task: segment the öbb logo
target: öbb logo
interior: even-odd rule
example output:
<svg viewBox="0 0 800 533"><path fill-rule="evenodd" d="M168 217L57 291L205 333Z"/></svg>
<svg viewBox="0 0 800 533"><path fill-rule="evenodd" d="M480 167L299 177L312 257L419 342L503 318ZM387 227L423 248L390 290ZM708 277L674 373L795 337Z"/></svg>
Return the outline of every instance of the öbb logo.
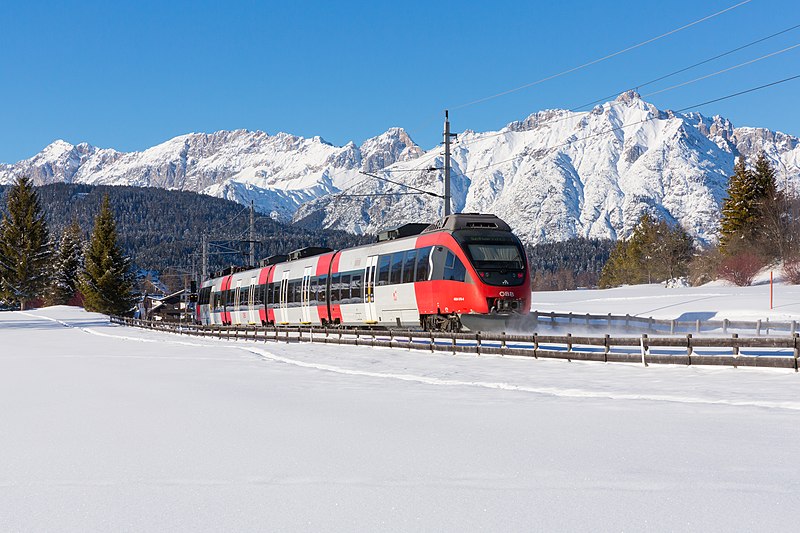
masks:
<svg viewBox="0 0 800 533"><path fill-rule="evenodd" d="M514 297L515 295L513 291L500 291L499 294L500 297Z"/></svg>

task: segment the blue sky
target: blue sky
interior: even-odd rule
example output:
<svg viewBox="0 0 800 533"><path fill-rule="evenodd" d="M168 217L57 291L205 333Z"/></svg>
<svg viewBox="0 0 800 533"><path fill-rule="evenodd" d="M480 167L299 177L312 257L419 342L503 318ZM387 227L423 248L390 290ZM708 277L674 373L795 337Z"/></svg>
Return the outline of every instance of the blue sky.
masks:
<svg viewBox="0 0 800 533"><path fill-rule="evenodd" d="M0 7L0 163L30 157L57 138L127 151L143 149L180 134L242 128L322 137L333 144L358 143L393 126L403 126L426 149L440 141L443 110L543 78L637 43L735 4L735 0L647 2L636 1L506 2L202 2L4 2ZM799 23L796 0L754 0L748 4L672 36L572 74L483 103L454 110L451 114L453 131L495 129L543 108L569 108L616 92ZM676 109L800 73L800 48L735 71L647 99L662 108ZM757 125L800 135L800 80L699 109L705 114L720 114L740 125ZM800 28L641 91L645 93L746 61L800 42Z"/></svg>

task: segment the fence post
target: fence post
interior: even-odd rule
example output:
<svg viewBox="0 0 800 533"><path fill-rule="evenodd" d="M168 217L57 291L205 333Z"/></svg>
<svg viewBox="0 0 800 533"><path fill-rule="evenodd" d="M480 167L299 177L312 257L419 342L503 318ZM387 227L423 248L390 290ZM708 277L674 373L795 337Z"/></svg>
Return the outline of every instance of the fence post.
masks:
<svg viewBox="0 0 800 533"><path fill-rule="evenodd" d="M451 332L452 352L454 356L456 353L456 341L455 332ZM409 333L409 343L411 339L411 336Z"/></svg>
<svg viewBox="0 0 800 533"><path fill-rule="evenodd" d="M430 342L430 350L432 354L434 351L435 344L434 335L432 331L429 332Z"/></svg>
<svg viewBox="0 0 800 533"><path fill-rule="evenodd" d="M477 343L476 350L477 355L480 356L481 342L481 333L479 330L476 334L476 339Z"/></svg>
<svg viewBox="0 0 800 533"><path fill-rule="evenodd" d="M359 344L360 335L360 331L357 329L356 328L355 335L356 333L355 346L358 346Z"/></svg>
<svg viewBox="0 0 800 533"><path fill-rule="evenodd" d="M673 335L675 332L676 319L675 321L674 319L670 321L670 335Z"/></svg>
<svg viewBox="0 0 800 533"><path fill-rule="evenodd" d="M610 351L610 336L609 334L605 334L604 339L604 362L607 363L608 361L608 355Z"/></svg>
<svg viewBox="0 0 800 533"><path fill-rule="evenodd" d="M567 333L567 342L566 340L567 346L567 350L568 352L572 352L572 335L571 333Z"/></svg>
<svg viewBox="0 0 800 533"><path fill-rule="evenodd" d="M607 318L607 327L610 328L611 328L612 322L612 317L611 313L608 313Z"/></svg>
<svg viewBox="0 0 800 533"><path fill-rule="evenodd" d="M630 314L626 314L625 317L625 327L627 328L629 325L630 318Z"/></svg>
<svg viewBox="0 0 800 533"><path fill-rule="evenodd" d="M568 315L568 323L571 324L572 324L573 320L573 314L571 311Z"/></svg>
<svg viewBox="0 0 800 533"><path fill-rule="evenodd" d="M692 335L693 334L688 334L686 335L687 345L687 351L688 365L691 365L691 356L693 352L693 348L691 343Z"/></svg>
<svg viewBox="0 0 800 533"><path fill-rule="evenodd" d="M534 347L534 358L538 358L539 341L538 340L538 333L534 333L533 337Z"/></svg>
<svg viewBox="0 0 800 533"><path fill-rule="evenodd" d="M791 335L795 335L797 331L797 321L793 320L791 323Z"/></svg>
<svg viewBox="0 0 800 533"><path fill-rule="evenodd" d="M538 326L538 318L539 314L538 310L536 310L532 312L533 318L533 326L536 327Z"/></svg>
<svg viewBox="0 0 800 533"><path fill-rule="evenodd" d="M650 331L655 332L655 321L653 317L649 317L649 323L648 327Z"/></svg>
<svg viewBox="0 0 800 533"><path fill-rule="evenodd" d="M506 333L504 330L501 334L501 356L505 354L505 350L507 346L506 341Z"/></svg>
<svg viewBox="0 0 800 533"><path fill-rule="evenodd" d="M798 359L800 359L800 334L794 333L793 337L794 339L794 348L795 372L798 372Z"/></svg>
<svg viewBox="0 0 800 533"><path fill-rule="evenodd" d="M761 334L762 321L759 319L756 324L756 335L760 336Z"/></svg>
<svg viewBox="0 0 800 533"><path fill-rule="evenodd" d="M697 319L696 322L696 334L700 334L701 330L701 323L700 319Z"/></svg>
<svg viewBox="0 0 800 533"><path fill-rule="evenodd" d="M588 313L586 313L586 324L587 328L589 327L590 323L590 314Z"/></svg>
<svg viewBox="0 0 800 533"><path fill-rule="evenodd" d="M769 317L768 319L767 317L766 322L766 329L765 334L768 335L769 335L770 331Z"/></svg>
<svg viewBox="0 0 800 533"><path fill-rule="evenodd" d="M740 350L739 346L734 343L733 348L733 355L737 358L740 354ZM732 334L732 339L738 339L738 335L739 334L736 333Z"/></svg>
<svg viewBox="0 0 800 533"><path fill-rule="evenodd" d="M643 365L647 368L648 364L646 360L646 356L648 349L648 342L647 344L648 334L642 334L641 337L640 342L642 361Z"/></svg>

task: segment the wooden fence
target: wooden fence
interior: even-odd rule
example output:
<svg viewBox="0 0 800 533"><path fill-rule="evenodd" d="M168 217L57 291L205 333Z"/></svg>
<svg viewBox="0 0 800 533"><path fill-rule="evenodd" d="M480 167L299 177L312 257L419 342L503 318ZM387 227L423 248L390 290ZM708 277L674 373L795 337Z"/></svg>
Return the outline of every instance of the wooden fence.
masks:
<svg viewBox="0 0 800 533"><path fill-rule="evenodd" d="M769 319L752 321L712 320L698 320L687 321L656 319L652 317L644 317L629 315L615 315L609 314L603 315L545 312L535 310L530 313L529 322L534 328L540 324L549 324L553 326L574 325L581 325L589 329L610 329L643 330L649 333L662 333L671 335L685 333L699 334L705 331L716 331L721 330L723 334L727 334L729 330L737 330L751 332L755 335L785 334L793 336L798 332L798 321L770 321Z"/></svg>
<svg viewBox="0 0 800 533"><path fill-rule="evenodd" d="M652 337L645 333L640 336L589 336L489 333L448 333L399 330L326 328L304 326L284 327L197 325L144 320L121 317L111 317L112 323L192 336L259 342L303 342L414 349L442 352L520 356L571 360L649 364L664 364L791 368L797 372L800 355L800 335L772 337L739 337L737 333L727 337L695 337L690 333L683 336Z"/></svg>

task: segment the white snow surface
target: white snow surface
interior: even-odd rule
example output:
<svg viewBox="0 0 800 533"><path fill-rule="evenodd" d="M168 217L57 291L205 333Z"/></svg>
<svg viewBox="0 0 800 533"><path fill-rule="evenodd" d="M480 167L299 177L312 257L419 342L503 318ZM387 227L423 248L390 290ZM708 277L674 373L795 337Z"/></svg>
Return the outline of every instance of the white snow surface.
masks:
<svg viewBox="0 0 800 533"><path fill-rule="evenodd" d="M0 478L0 527L5 531L216 531L541 530L793 531L796 527L795 499L800 487L796 448L800 433L800 381L794 372L782 370L623 365L440 354L404 350L207 340L109 325L106 317L66 306L26 312L0 312Z"/></svg>
<svg viewBox="0 0 800 533"><path fill-rule="evenodd" d="M500 215L528 243L563 240L575 236L613 238L628 235L644 211L679 224L700 241L715 242L720 209L736 156L743 155L751 160L763 149L775 167L779 184L796 191L800 182L800 142L797 137L761 128L735 127L723 117L660 110L631 91L586 113L557 110L543 110L494 132L464 131L453 144L453 205L455 212L486 212ZM424 152L402 128L393 128L357 146L352 142L337 148L318 137L306 138L284 133L239 130L185 134L143 151L126 153L57 140L31 159L0 166L0 184L9 183L18 175L30 176L36 184L57 182L149 186L200 192L248 204L252 200L259 211L278 219L301 221L310 226L343 229L358 233L374 233L397 224L438 220L442 211L442 200L431 196L336 196L341 192L369 195L409 190L362 175L358 171L380 172L392 180L437 193L443 190L441 146Z"/></svg>
<svg viewBox="0 0 800 533"><path fill-rule="evenodd" d="M683 287L667 288L660 284L622 286L617 288L609 289L534 292L532 296L532 310L548 312L586 314L607 314L640 316L668 320L693 321L698 319L720 321L725 319L748 321L766 320L777 321L800 321L800 286L783 283L777 272L774 276L775 282L772 289L772 310L770 304L769 271L764 271L755 279L753 287L738 287L723 281L716 281L700 287Z"/></svg>

